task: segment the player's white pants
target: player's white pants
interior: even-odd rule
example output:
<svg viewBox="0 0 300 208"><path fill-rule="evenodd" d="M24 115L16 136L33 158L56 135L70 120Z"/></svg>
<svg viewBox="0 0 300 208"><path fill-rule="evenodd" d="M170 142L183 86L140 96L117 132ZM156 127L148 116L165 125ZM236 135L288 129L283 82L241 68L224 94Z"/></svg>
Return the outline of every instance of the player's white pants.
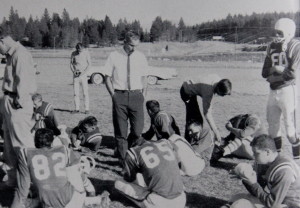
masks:
<svg viewBox="0 0 300 208"><path fill-rule="evenodd" d="M281 115L283 116L285 128L286 128L286 133L288 138L291 143L296 143L296 129L295 122L296 112L295 112L297 104L296 100L297 86L291 85L278 90L270 90L269 98L267 106L267 119L269 126L269 135L273 138L281 136L281 126L280 128Z"/></svg>
<svg viewBox="0 0 300 208"><path fill-rule="evenodd" d="M16 110L12 105L13 101L13 97L10 95L5 95L1 103L1 111L3 115L4 120L3 124L4 138L4 151L3 155L5 162L8 166L12 168L8 174L10 179L14 181L8 181L13 184L16 179L16 172L17 160L16 155L15 148L22 147L34 147L34 137L31 130L34 125L34 120L32 119L33 111L33 103L29 94L28 97L28 101L23 104L22 108Z"/></svg>
<svg viewBox="0 0 300 208"><path fill-rule="evenodd" d="M233 155L244 158L250 159L254 159L254 156L251 145L250 144L253 139L253 137L252 136L248 136L250 137L242 138L241 142L241 146L238 149L233 152L232 151L232 156ZM237 137L235 140L238 139Z"/></svg>
<svg viewBox="0 0 300 208"><path fill-rule="evenodd" d="M82 90L84 99L85 106L85 110L89 110L89 101L88 84L87 77L86 75L82 75L73 79L74 96L75 106L75 110L80 110L80 91L79 87L80 85L82 86Z"/></svg>
<svg viewBox="0 0 300 208"><path fill-rule="evenodd" d="M166 207L175 208L184 208L186 203L186 196L184 192L183 192L177 197L173 199L168 199L154 193L150 192L147 188L148 187L143 187L134 183L129 183L123 180L117 180L115 183L115 188L132 201L140 207L145 208L168 208Z"/></svg>
<svg viewBox="0 0 300 208"><path fill-rule="evenodd" d="M200 174L205 167L205 160L196 153L188 142L182 137L178 135L174 134L168 139L168 140L172 142L176 147L175 152L177 156L178 162L182 163L181 164L181 171L182 175L193 176Z"/></svg>

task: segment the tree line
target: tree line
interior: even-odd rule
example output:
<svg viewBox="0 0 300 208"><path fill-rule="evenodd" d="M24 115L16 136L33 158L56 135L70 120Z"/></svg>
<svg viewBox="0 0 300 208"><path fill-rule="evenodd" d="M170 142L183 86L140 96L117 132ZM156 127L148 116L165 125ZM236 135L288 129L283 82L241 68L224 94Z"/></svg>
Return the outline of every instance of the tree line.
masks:
<svg viewBox="0 0 300 208"><path fill-rule="evenodd" d="M129 22L125 19L120 19L117 24L113 24L108 16L105 16L104 20L96 20L92 18L88 18L80 22L78 18L71 19L66 9L64 9L61 16L57 12L50 15L47 9L45 9L43 15L34 19L31 15L28 20L18 15L18 12L11 7L8 18L3 18L1 25L14 39L20 41L28 46L39 48L66 48L73 47L77 42L81 42L85 45L93 44L95 46L111 46L119 43L124 37L126 30L132 30L139 34L141 42L168 41L193 42L199 40L211 40L215 36L222 37L222 40L241 43L247 43L263 41L273 36L273 27L276 20L282 17L288 17L294 19L299 25L300 16L300 12L294 13L269 13L246 15L233 15L229 14L225 19L210 21L188 27L184 22L182 17L177 25L168 20L163 20L160 16L156 17L152 24L150 31L144 30L138 20ZM296 34L299 36L299 29Z"/></svg>

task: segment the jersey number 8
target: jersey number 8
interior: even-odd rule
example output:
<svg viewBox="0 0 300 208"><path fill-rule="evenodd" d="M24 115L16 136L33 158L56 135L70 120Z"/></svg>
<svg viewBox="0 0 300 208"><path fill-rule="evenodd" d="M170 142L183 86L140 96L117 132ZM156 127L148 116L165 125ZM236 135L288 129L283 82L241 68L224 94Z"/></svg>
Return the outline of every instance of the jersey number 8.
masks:
<svg viewBox="0 0 300 208"><path fill-rule="evenodd" d="M44 155L35 155L32 159L32 163L35 177L39 180L43 180L48 179L51 174L48 158ZM51 159L56 162L53 167L54 173L56 177L66 176L65 165L66 165L65 156L63 153L60 153L56 152L58 153L54 153L50 159Z"/></svg>
<svg viewBox="0 0 300 208"><path fill-rule="evenodd" d="M159 157L153 151L154 148L150 146L146 146L148 147L144 147L140 152L141 156L143 159L147 167L151 169L159 165L160 161ZM163 153L163 158L166 160L171 161L175 160L175 157L173 151L164 143L158 143L154 145L156 145L159 151Z"/></svg>

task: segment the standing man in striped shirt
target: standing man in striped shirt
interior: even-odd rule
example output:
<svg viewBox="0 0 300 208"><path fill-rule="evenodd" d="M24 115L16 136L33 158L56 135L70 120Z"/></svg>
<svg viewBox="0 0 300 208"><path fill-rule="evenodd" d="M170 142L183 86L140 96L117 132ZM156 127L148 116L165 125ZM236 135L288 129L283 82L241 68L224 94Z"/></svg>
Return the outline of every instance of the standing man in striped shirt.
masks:
<svg viewBox="0 0 300 208"><path fill-rule="evenodd" d="M294 159L299 161L300 157L300 141L296 133L296 111L297 101L296 97L297 93L296 78L296 71L300 69L300 41L295 39L294 38L296 26L293 20L286 18L280 18L275 25L276 39L268 46L267 53L262 71L262 75L270 85L270 92L267 107L267 119L269 126L269 134L274 140L278 151L280 152L282 147L281 122L281 116L283 116L284 123L286 130L286 134L287 138L292 145L292 150Z"/></svg>

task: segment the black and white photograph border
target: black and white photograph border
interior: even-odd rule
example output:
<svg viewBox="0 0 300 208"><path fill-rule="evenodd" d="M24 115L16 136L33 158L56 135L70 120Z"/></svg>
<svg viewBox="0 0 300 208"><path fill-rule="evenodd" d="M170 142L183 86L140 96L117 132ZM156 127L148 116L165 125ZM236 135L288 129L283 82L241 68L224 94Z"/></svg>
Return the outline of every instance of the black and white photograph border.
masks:
<svg viewBox="0 0 300 208"><path fill-rule="evenodd" d="M142 133L146 132L154 122L145 105L147 100L158 100L161 109L169 113L176 119L182 138L185 134L186 122L186 106L180 94L182 83L211 75L217 75L223 79L229 79L233 85L229 96L221 96L215 93L210 104L210 112L221 137L225 138L230 132L224 125L233 117L240 114L254 114L258 116L264 129L268 132L267 106L270 90L269 83L261 75L267 53L268 45L275 39L274 27L277 20L281 18L289 18L294 20L296 25L295 39L300 39L300 9L299 0L184 0L27 0L1 0L0 13L0 26L4 32L25 47L32 57L31 63L38 93L42 95L44 101L50 103L60 128L62 145L66 145L82 156L88 156L94 159L93 168L86 174L95 190L95 195L104 201L109 197L109 203L95 206L116 208L131 207L139 207L115 189L115 181L123 178L125 173L124 162L118 151L118 141L115 137L116 122L113 117L116 95L110 91L107 82L108 77L115 90L112 75L108 76L108 67L115 51L123 51L127 58L125 35L129 31L133 31L139 35L139 42L133 48L145 57L148 65L146 79L142 91L144 98L143 106L144 122ZM228 155L211 164L207 164L200 174L193 176L181 176L186 196L186 208L202 208L230 207L234 194L249 194L241 179L233 175L232 171L240 163L246 163L255 166L255 161ZM6 165L4 156L5 142L12 142L8 125L3 123L10 119L3 106L5 96L12 96L22 106L17 90L28 89L34 80L27 80L22 89L9 88L2 83L15 79L7 76L6 72L12 68L12 55L7 51L1 55L2 34L0 37L0 83L1 87L0 130L0 207L10 207L13 201L17 184L13 187L6 185L11 167ZM84 119L93 115L97 120L101 143L95 149L72 142L75 127L80 127ZM281 153L293 158L292 145L287 137L284 119L280 118L282 145ZM79 66L79 76L75 78L71 65L84 59L76 59L76 46L82 42L85 60L90 60L86 67ZM38 193L30 190L24 205L31 208L42 206L35 199ZM297 107L295 123L298 138L300 134L300 92L295 98ZM300 90L300 68L296 68L296 90ZM89 83L85 89L81 83L75 93L74 87L75 79L81 78L79 82ZM196 96L202 115L204 110L201 96ZM132 130L132 122L128 122L128 135ZM132 79L133 87L142 80ZM124 70L128 64L124 60ZM118 89L123 93L128 89ZM152 141L158 139L154 135ZM144 65L137 62L137 66ZM33 126L35 121L32 115Z"/></svg>

